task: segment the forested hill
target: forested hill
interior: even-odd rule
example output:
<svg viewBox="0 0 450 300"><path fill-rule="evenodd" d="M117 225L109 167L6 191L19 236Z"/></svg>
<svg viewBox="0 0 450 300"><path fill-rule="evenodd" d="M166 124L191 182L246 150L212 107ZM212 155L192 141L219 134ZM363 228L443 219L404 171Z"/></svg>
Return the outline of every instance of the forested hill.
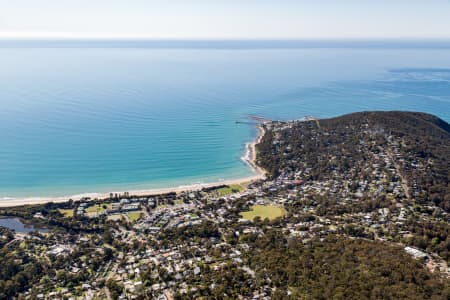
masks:
<svg viewBox="0 0 450 300"><path fill-rule="evenodd" d="M268 130L258 147L258 163L269 171L272 176L293 177L303 180L328 180L332 179L343 180L349 192L367 197L382 196L384 192L400 191L396 196L404 197L422 205L435 205L450 213L450 190L449 186L450 154L450 125L438 117L424 113L391 111L389 112L366 112L354 113L334 118L308 121L276 122L267 124ZM373 182L378 193L366 189Z"/></svg>

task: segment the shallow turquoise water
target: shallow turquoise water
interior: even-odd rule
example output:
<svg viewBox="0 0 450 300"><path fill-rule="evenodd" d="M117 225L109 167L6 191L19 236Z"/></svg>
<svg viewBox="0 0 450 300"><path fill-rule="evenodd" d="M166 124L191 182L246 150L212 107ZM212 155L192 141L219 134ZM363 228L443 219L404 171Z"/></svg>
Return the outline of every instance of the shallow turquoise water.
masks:
<svg viewBox="0 0 450 300"><path fill-rule="evenodd" d="M257 131L249 125L234 123L251 115L282 119L300 118L304 116L329 117L362 110L408 110L430 112L450 122L450 49L312 48L268 49L262 46L250 49L228 48L201 49L177 47L168 49L152 48L89 47L69 48L4 47L0 45L0 198L32 196L57 196L91 192L167 187L248 176L252 173L241 160L245 143L255 137Z"/></svg>

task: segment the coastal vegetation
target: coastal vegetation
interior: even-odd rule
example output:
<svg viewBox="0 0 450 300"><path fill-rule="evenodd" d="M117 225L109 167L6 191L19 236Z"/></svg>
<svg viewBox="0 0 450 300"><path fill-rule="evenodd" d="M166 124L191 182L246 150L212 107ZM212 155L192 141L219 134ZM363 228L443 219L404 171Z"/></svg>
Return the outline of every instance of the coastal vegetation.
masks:
<svg viewBox="0 0 450 300"><path fill-rule="evenodd" d="M391 246L385 243L376 242L358 239L351 239L334 236L329 236L323 241L313 240L305 244L301 239L285 239L281 233L274 231L269 231L260 239L256 239L254 251L249 257L250 265L258 274L268 273L277 288L276 298L281 299L301 299L433 299L444 299L450 295L450 286L435 275L431 274L421 267L419 262L410 257L397 246Z"/></svg>

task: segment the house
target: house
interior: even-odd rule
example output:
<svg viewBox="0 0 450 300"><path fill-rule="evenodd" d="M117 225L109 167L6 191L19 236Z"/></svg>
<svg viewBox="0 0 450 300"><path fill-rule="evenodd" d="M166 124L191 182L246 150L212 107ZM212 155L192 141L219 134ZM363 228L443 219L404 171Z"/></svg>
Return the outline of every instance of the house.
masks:
<svg viewBox="0 0 450 300"><path fill-rule="evenodd" d="M122 210L124 211L128 211L139 210L140 208L140 204L138 203L132 203L130 204L126 204L122 206Z"/></svg>
<svg viewBox="0 0 450 300"><path fill-rule="evenodd" d="M124 198L120 200L120 204L122 205L130 203L129 199Z"/></svg>
<svg viewBox="0 0 450 300"><path fill-rule="evenodd" d="M63 254L65 252L69 250L68 246L60 245L55 245L51 247L50 248L47 252L48 255L52 255L59 256Z"/></svg>
<svg viewBox="0 0 450 300"><path fill-rule="evenodd" d="M111 210L114 211L118 211L120 209L121 205L119 202L113 202L115 203L111 203Z"/></svg>
<svg viewBox="0 0 450 300"><path fill-rule="evenodd" d="M411 247L408 246L404 248L404 250L415 258L418 259L429 259L428 254L418 249Z"/></svg>
<svg viewBox="0 0 450 300"><path fill-rule="evenodd" d="M38 212L34 214L33 218L39 218L44 219L44 217L42 213L40 212Z"/></svg>
<svg viewBox="0 0 450 300"><path fill-rule="evenodd" d="M194 270L194 275L199 275L201 272L200 268L198 267L197 266Z"/></svg>

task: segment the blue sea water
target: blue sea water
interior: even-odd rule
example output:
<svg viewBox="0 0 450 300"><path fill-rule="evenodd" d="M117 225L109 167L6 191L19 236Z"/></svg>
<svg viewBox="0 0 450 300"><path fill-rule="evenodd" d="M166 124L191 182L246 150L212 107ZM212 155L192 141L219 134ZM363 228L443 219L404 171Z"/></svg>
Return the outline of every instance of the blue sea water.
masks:
<svg viewBox="0 0 450 300"><path fill-rule="evenodd" d="M34 41L29 43L0 42L0 198L39 196L58 196L85 193L169 187L248 176L253 173L240 158L244 153L244 144L256 137L256 130L250 124L235 124L251 115L277 119L295 119L310 115L322 118L363 110L403 110L428 112L450 122L450 46L420 47L410 44L403 46L358 45L314 44L273 44L269 42L247 45L221 43L210 46L206 41L201 44L133 44L126 41L108 44L74 43L63 44Z"/></svg>

